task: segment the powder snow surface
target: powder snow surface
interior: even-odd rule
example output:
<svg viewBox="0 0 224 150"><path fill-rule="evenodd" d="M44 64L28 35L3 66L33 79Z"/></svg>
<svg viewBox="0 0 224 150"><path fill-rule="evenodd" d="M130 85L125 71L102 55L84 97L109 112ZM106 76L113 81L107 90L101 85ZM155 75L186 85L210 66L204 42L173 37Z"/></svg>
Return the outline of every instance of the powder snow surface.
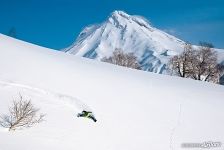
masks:
<svg viewBox="0 0 224 150"><path fill-rule="evenodd" d="M41 47L0 35L0 114L7 113L8 107L12 101L18 97L19 93L28 99L31 99L34 105L39 108L41 112L46 114L46 121L31 128L14 132L7 132L5 128L0 128L0 150L66 150L137 150L175 150L182 149L180 144L189 142L198 143L209 141L215 141L224 142L224 98L224 87L219 85L163 75L130 69L96 61L64 53ZM98 120L96 123L88 119L75 117L80 111L87 110L92 111ZM224 149L221 147L213 149Z"/></svg>

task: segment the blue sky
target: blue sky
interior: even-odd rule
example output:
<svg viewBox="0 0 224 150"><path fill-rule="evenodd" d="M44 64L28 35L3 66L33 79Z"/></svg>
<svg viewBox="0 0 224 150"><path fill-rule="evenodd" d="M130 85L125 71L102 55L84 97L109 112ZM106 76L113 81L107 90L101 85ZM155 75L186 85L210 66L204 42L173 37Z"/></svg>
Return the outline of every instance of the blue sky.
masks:
<svg viewBox="0 0 224 150"><path fill-rule="evenodd" d="M105 20L114 10L123 10L129 14L140 15L146 18L156 27L164 30L174 35L183 40L196 44L200 41L205 41L213 43L217 48L224 48L224 0L0 0L0 33L7 34L11 28L15 28L17 38L43 46L56 49L60 49L69 46L76 38L82 29L89 24L100 23Z"/></svg>

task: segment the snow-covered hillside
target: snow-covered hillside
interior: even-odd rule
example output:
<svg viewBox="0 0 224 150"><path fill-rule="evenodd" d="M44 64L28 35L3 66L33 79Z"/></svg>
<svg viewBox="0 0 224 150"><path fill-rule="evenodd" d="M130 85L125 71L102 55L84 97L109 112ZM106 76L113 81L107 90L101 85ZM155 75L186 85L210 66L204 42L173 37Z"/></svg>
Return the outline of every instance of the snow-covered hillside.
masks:
<svg viewBox="0 0 224 150"><path fill-rule="evenodd" d="M4 129L0 127L0 150L13 150L17 149L30 150L73 150L75 149L84 150L166 150L170 149L175 150L182 149L180 145L188 142L199 143L209 141L220 142L224 142L224 103L223 99L224 95L224 87L217 85L198 81L134 70L92 60L41 47L0 35L0 114L7 112L9 106L14 98L20 93L33 102L43 113L47 114L46 121L29 129L13 132L8 132ZM76 114L84 109L93 111L98 121L96 123L90 120L83 118L77 118ZM224 149L220 147L216 149Z"/></svg>
<svg viewBox="0 0 224 150"><path fill-rule="evenodd" d="M87 27L82 31L74 44L65 50L69 53L77 55L94 59L100 60L104 57L109 57L116 48L121 49L128 53L129 52L133 52L137 57L144 70L162 73L167 62L167 56L176 54L182 50L184 46L184 42L177 38L166 33L151 26L151 25L147 20L140 16L133 16L129 15L122 11L114 11L108 19L103 23L99 25L94 25Z"/></svg>
<svg viewBox="0 0 224 150"><path fill-rule="evenodd" d="M121 49L127 53L132 52L137 56L138 60L141 65L143 70L159 73L165 73L167 61L174 55L178 54L183 51L184 46L185 42L154 27L144 18L140 16L132 16L122 11L114 11L109 17L106 21L101 24L96 25L92 25L84 29L74 43L69 47L64 50L68 53L93 59L100 60L104 57L111 56L112 53L116 48ZM222 53L219 55L224 55L224 52L218 51Z"/></svg>

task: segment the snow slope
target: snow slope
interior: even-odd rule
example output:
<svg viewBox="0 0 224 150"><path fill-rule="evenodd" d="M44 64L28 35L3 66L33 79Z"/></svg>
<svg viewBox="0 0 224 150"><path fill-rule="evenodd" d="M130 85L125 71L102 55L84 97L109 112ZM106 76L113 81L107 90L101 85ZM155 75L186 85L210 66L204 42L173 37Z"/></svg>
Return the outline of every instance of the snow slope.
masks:
<svg viewBox="0 0 224 150"><path fill-rule="evenodd" d="M86 150L92 149L101 150L151 150L183 149L179 146L185 142L197 142L214 141L224 142L224 112L223 107L224 87L218 85L180 78L134 70L92 60L41 47L0 35L0 113L6 113L12 99L17 97L19 93L32 100L35 105L40 108L42 112L47 114L46 121L29 129L13 132L8 132L4 129L0 127L0 150L16 150L14 149L33 150L75 150L73 149ZM90 120L76 117L77 113L85 109L93 111L98 121L95 123Z"/></svg>
<svg viewBox="0 0 224 150"><path fill-rule="evenodd" d="M69 48L65 49L66 52L80 56L86 57L94 59L100 60L104 57L109 57L116 48L121 49L128 53L128 52L132 52L136 55L144 70L162 73L164 70L168 55L172 55L176 54L182 50L184 46L184 42L177 38L153 27L147 20L140 16L133 16L129 15L122 11L114 11L111 15L106 21L99 25L93 25L85 28L80 34L76 41Z"/></svg>
<svg viewBox="0 0 224 150"><path fill-rule="evenodd" d="M149 21L144 18L140 16L129 15L122 11L114 11L109 17L106 21L101 24L89 26L84 29L80 34L74 43L69 47L63 50L68 53L93 59L100 60L104 57L111 56L112 52L117 48L122 50L127 53L132 52L137 56L138 60L141 65L143 70L159 73L165 73L167 63L171 56L181 53L182 52L185 44L185 42L152 26ZM224 55L224 51L218 51L220 55ZM224 57L222 57L222 62L224 59Z"/></svg>

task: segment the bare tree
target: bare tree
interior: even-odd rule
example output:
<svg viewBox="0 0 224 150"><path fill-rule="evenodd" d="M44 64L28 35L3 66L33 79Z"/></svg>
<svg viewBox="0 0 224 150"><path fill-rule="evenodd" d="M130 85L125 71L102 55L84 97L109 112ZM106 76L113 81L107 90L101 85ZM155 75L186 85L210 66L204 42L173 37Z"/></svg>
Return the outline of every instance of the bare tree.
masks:
<svg viewBox="0 0 224 150"><path fill-rule="evenodd" d="M219 75L219 82L218 80L219 84L224 85L224 64L220 63L222 64L218 64L217 66L219 73L218 77Z"/></svg>
<svg viewBox="0 0 224 150"><path fill-rule="evenodd" d="M217 54L213 49L213 45L209 43L200 43L200 45L199 49L193 49L191 45L189 44L186 45L183 52L179 55L175 56L171 58L168 64L169 69L181 77L190 78L197 80L207 81L211 82L218 83L221 76L223 72L223 66L220 66L217 61Z"/></svg>
<svg viewBox="0 0 224 150"><path fill-rule="evenodd" d="M0 124L1 126L9 129L9 131L15 130L18 129L28 128L33 126L35 124L42 122L45 115L42 114L38 115L38 113L39 109L35 108L31 102L30 100L24 100L24 99L20 94L19 100L17 101L14 100L12 105L13 106L9 107L9 114L6 115L2 115L0 118Z"/></svg>
<svg viewBox="0 0 224 150"><path fill-rule="evenodd" d="M190 73L192 68L191 63L193 61L192 59L194 55L194 52L192 48L191 44L186 44L184 48L184 51L179 55L177 55L170 59L169 63L168 64L168 69L172 71L172 73L174 73L179 76L182 77L189 77L189 73Z"/></svg>
<svg viewBox="0 0 224 150"><path fill-rule="evenodd" d="M209 43L201 42L200 45L199 50L195 50L196 55L195 56L192 66L193 66L192 73L191 73L193 78L196 80L210 81L213 82L217 83L219 78L219 74L220 68L218 67L217 58L217 54L213 49L213 45Z"/></svg>
<svg viewBox="0 0 224 150"><path fill-rule="evenodd" d="M16 32L16 28L14 27L12 27L8 32L8 34L7 35L11 37L16 38L17 36Z"/></svg>
<svg viewBox="0 0 224 150"><path fill-rule="evenodd" d="M113 53L113 55L107 58L108 57L104 57L102 60L102 61L110 63L117 65L123 66L135 69L141 69L140 66L140 65L137 60L137 57L133 54L135 53L125 53L120 49L116 49Z"/></svg>

